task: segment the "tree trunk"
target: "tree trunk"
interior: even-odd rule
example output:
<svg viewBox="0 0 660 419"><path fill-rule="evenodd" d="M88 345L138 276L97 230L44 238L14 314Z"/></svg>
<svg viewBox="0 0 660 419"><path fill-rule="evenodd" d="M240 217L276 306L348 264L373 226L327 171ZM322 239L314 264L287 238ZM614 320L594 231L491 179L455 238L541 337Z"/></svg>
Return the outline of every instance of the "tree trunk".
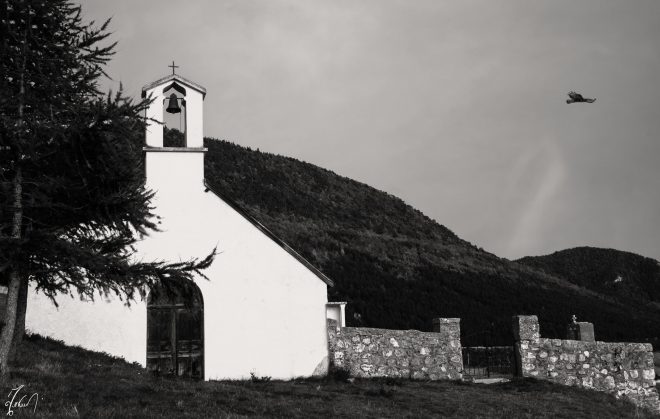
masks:
<svg viewBox="0 0 660 419"><path fill-rule="evenodd" d="M17 307L20 284L20 279L18 273L13 270L10 274L10 280L8 288L6 311L5 312L5 324L0 335L0 380L6 380L8 373L8 358L12 345L16 321Z"/></svg>
<svg viewBox="0 0 660 419"><path fill-rule="evenodd" d="M28 278L22 275L20 281L17 304L17 309L14 334L13 335L13 340L11 344L8 358L11 362L15 359L17 350L18 347L23 340L25 332L25 320L27 303L28 287Z"/></svg>
<svg viewBox="0 0 660 419"><path fill-rule="evenodd" d="M18 298L18 302L16 322L13 340L9 354L9 361L13 362L15 359L18 347L23 340L25 333L25 325L27 302L29 279L28 275L21 275L21 279ZM28 220L24 236L28 238L32 230L32 222ZM34 196L30 196L29 203L28 203L30 207L34 207Z"/></svg>
<svg viewBox="0 0 660 419"><path fill-rule="evenodd" d="M4 381L8 375L8 357L13 342L17 316L19 296L21 283L21 278L16 268L10 270L5 317L5 324L0 334L0 379ZM14 203L14 209L12 231L12 239L21 239L23 215L22 194L22 171L19 165L16 170L15 176L13 181Z"/></svg>

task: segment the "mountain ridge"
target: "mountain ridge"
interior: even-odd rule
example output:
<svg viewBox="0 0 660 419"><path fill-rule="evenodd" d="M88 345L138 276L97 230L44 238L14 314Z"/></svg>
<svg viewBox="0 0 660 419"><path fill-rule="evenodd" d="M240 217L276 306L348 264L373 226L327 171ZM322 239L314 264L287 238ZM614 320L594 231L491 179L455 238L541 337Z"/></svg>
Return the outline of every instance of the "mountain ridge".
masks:
<svg viewBox="0 0 660 419"><path fill-rule="evenodd" d="M517 262L539 269L547 273L561 276L576 284L607 295L622 295L635 298L660 305L660 262L654 259L630 252L609 248L603 248L587 246L580 246L573 248L560 250L547 255L535 256L529 256L518 259Z"/></svg>

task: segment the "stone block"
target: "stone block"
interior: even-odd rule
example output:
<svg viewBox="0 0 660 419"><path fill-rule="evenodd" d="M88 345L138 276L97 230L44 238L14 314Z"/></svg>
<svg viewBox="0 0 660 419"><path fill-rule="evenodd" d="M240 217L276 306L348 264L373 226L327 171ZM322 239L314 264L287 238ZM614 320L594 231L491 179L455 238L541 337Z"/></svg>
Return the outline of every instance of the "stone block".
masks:
<svg viewBox="0 0 660 419"><path fill-rule="evenodd" d="M643 379L648 380L654 380L655 378L655 373L654 369L646 369L642 371L642 375Z"/></svg>
<svg viewBox="0 0 660 419"><path fill-rule="evenodd" d="M334 333L335 332L339 330L339 328L337 320L332 319L328 319L326 320L327 328L330 332L331 329Z"/></svg>
<svg viewBox="0 0 660 419"><path fill-rule="evenodd" d="M423 372L419 371L416 371L412 372L412 379L422 379L426 376L425 375Z"/></svg>
<svg viewBox="0 0 660 419"><path fill-rule="evenodd" d="M589 342L595 342L595 336L593 323L587 322L577 322L575 323L570 323L567 328L567 339L572 340L582 341Z"/></svg>
<svg viewBox="0 0 660 419"><path fill-rule="evenodd" d="M609 376L605 377L605 387L610 390L615 388L615 381L613 377L612 376Z"/></svg>

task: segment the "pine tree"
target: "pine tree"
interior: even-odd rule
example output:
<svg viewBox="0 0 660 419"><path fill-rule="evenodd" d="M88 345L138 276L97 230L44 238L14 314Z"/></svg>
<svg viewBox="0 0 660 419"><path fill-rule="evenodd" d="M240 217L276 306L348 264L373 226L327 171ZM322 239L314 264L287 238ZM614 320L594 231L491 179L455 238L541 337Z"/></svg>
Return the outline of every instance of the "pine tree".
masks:
<svg viewBox="0 0 660 419"><path fill-rule="evenodd" d="M156 288L190 290L193 278L212 262L215 251L203 259L176 263L136 261L134 243L142 236L156 229L156 220L149 203L153 193L145 189L141 150L145 122L141 116L148 101L134 102L119 94L103 96L96 85L104 73L103 66L114 53L115 44L106 45L108 21L101 25L83 23L80 7L67 0L32 1L28 0L7 0L0 7L0 175L0 274L7 278L8 289L5 324L0 335L0 375L7 375L9 354L23 333L28 281L55 301L57 295L76 293L89 299L99 294L115 294L129 302Z"/></svg>

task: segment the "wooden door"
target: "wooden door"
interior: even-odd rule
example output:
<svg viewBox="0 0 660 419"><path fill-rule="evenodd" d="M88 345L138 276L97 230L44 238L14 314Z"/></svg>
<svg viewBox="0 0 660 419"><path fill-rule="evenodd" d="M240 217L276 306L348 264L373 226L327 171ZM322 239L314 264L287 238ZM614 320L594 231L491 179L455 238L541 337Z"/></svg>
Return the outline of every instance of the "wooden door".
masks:
<svg viewBox="0 0 660 419"><path fill-rule="evenodd" d="M177 295L168 297L162 294L156 299L149 298L147 309L147 368L155 374L170 376L186 377L196 379L203 379L204 356L203 333L203 305L200 292L199 296L191 301L187 301Z"/></svg>

